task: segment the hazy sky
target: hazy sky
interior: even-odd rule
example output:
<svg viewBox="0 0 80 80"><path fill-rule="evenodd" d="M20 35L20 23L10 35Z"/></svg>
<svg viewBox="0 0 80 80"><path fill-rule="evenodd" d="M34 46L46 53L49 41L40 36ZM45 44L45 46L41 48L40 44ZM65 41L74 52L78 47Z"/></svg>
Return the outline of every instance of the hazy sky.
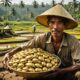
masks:
<svg viewBox="0 0 80 80"><path fill-rule="evenodd" d="M52 0L36 0L40 5L41 2L48 3L48 4L51 3ZM31 3L35 0L23 0L21 1L24 1L25 4L33 4ZM20 3L21 0L10 0L13 2L11 3ZM64 0L64 3L67 3L72 1L74 0ZM62 0L55 0L56 2L57 3L61 1ZM80 1L80 0L76 0L79 1Z"/></svg>

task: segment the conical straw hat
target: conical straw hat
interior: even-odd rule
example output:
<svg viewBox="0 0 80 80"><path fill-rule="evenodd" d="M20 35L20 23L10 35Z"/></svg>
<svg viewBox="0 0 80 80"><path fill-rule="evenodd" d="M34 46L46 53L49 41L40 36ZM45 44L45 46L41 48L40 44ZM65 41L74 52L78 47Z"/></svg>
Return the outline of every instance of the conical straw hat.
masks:
<svg viewBox="0 0 80 80"><path fill-rule="evenodd" d="M48 27L48 25L47 21L48 21L47 17L50 16L55 16L62 17L68 19L68 22L65 24L67 24L65 29L72 29L76 27L77 27L78 24L75 20L68 12L68 11L65 10L61 5L57 4L57 5L49 9L38 16L36 17L36 21L41 24L47 27Z"/></svg>
<svg viewBox="0 0 80 80"><path fill-rule="evenodd" d="M3 28L8 30L9 29L10 30L12 28L7 25L7 26Z"/></svg>

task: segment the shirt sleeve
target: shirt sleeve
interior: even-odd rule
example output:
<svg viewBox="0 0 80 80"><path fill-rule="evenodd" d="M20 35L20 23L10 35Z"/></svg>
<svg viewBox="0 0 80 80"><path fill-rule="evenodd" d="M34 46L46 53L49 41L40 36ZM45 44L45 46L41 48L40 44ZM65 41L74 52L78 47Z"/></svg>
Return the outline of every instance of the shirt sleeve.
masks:
<svg viewBox="0 0 80 80"><path fill-rule="evenodd" d="M31 48L39 48L41 46L43 39L45 35L43 34L41 35L35 36L33 39L25 43L21 46L22 49Z"/></svg>
<svg viewBox="0 0 80 80"><path fill-rule="evenodd" d="M75 38L73 38L72 41L71 54L72 54L73 64L80 64L80 42Z"/></svg>

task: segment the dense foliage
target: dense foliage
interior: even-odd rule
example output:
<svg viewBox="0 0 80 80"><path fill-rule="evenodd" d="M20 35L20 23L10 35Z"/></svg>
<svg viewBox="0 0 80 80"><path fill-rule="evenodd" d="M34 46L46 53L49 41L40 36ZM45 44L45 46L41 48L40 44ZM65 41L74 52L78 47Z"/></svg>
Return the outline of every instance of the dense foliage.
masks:
<svg viewBox="0 0 80 80"><path fill-rule="evenodd" d="M33 5L29 5L25 4L22 0L19 4L11 4L11 0L0 0L2 1L0 5L0 21L8 20L15 21L13 20L20 21L25 20L23 21L28 20L34 20L35 17L44 11L48 9L58 3L55 2L55 0L52 0L51 4L46 4L42 2L41 4L38 4L38 2L34 0L32 4ZM73 0L73 1L66 4L64 4L64 0L62 0L60 4L64 6L72 15L73 16L79 21L80 21L80 2L79 2L75 0Z"/></svg>

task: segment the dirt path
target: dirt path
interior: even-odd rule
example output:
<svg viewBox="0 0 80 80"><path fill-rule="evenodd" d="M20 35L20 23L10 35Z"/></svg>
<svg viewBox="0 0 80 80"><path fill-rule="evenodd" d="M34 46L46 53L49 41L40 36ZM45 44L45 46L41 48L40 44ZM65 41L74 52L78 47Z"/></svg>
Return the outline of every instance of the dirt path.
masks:
<svg viewBox="0 0 80 80"><path fill-rule="evenodd" d="M4 69L3 64L3 60L4 54L2 55L0 55L0 80L27 80L22 77L17 75L13 72L10 71L6 69ZM25 37L29 37L28 38L36 35L35 33L35 35L29 34L22 34L21 36ZM0 46L4 46L3 47L7 46L7 47L15 45L14 43L12 44L0 44ZM18 43L17 46L19 46L23 44L24 43ZM32 38L30 38L30 39L31 39Z"/></svg>
<svg viewBox="0 0 80 80"><path fill-rule="evenodd" d="M23 77L18 76L13 72L8 71L10 70L4 69L3 64L3 57L5 56L0 56L0 80L24 80Z"/></svg>
<svg viewBox="0 0 80 80"><path fill-rule="evenodd" d="M8 71L10 70L4 69L3 64L3 59L4 55L2 56L0 56L0 80L27 80L22 77L17 75L13 72ZM0 46L13 45L15 44L0 44ZM28 36L26 35L22 34L24 35L20 35L23 36ZM30 34L29 36L31 36ZM20 43L20 45L21 45L21 44Z"/></svg>

